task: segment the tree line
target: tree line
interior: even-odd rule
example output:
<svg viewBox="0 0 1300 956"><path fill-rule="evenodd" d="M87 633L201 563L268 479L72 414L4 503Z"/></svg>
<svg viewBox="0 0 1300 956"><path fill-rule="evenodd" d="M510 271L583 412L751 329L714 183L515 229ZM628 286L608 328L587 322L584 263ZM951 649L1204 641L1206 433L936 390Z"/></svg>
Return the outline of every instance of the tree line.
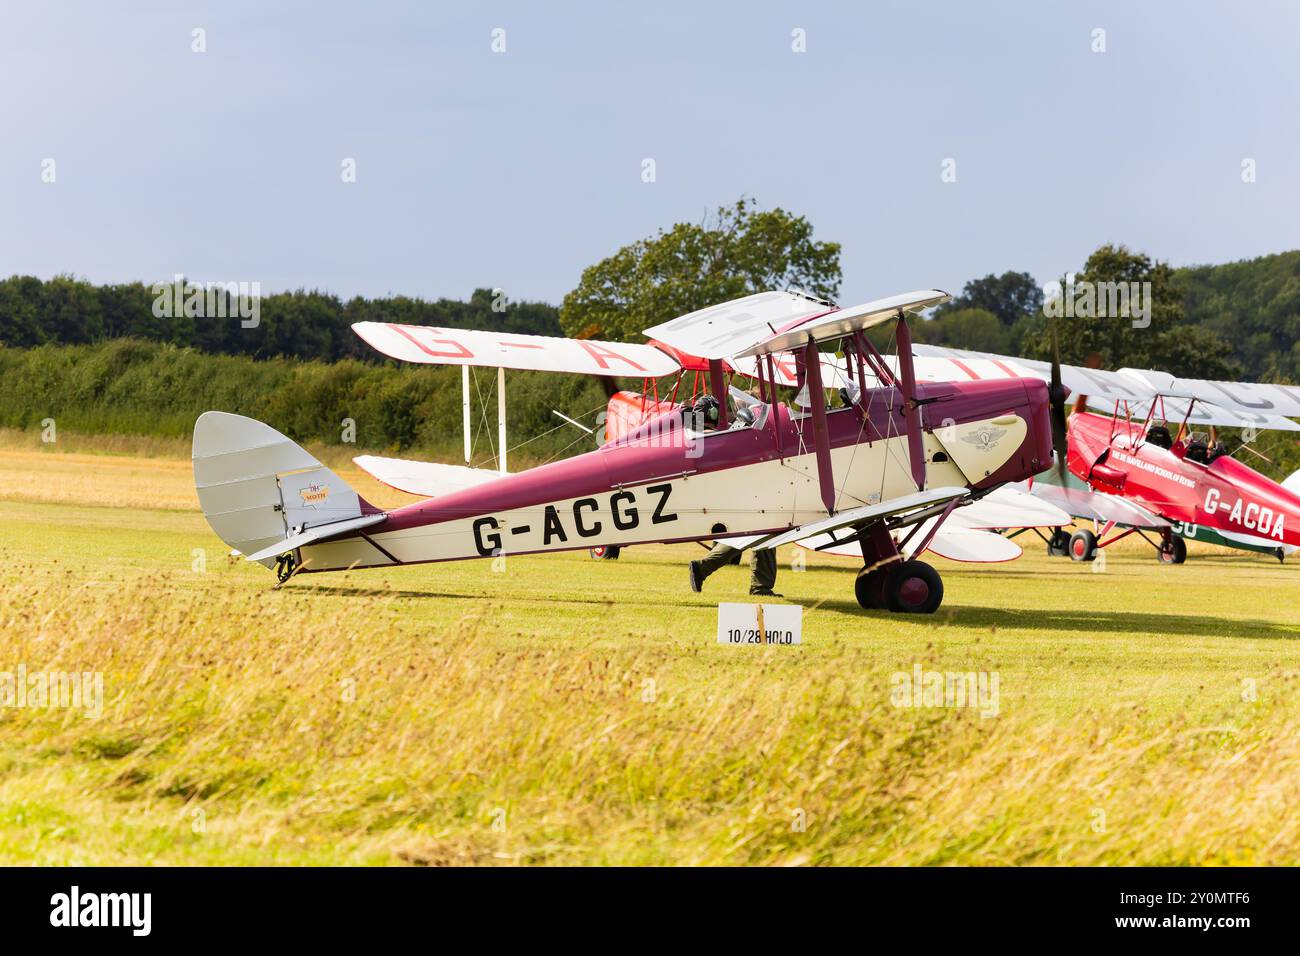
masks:
<svg viewBox="0 0 1300 956"><path fill-rule="evenodd" d="M231 307L224 316L186 314L182 307L157 308L161 297L171 298L172 282L96 285L67 275L45 281L31 276L12 276L0 281L0 345L27 348L48 344L91 344L117 338L134 338L217 354L266 358L285 357L331 361L350 359L377 361L379 357L349 328L354 322L371 321L445 327L501 330L518 334L561 335L557 308L544 303L510 301L500 290L476 289L467 302L443 298L432 302L405 296L342 299L327 292L300 290L260 296L255 326Z"/></svg>
<svg viewBox="0 0 1300 956"><path fill-rule="evenodd" d="M176 438L190 436L197 416L212 408L266 421L295 440L455 461L463 460L462 438L461 369L445 366L378 364L348 359L332 362L206 354L195 349L131 338L84 345L44 345L28 349L0 348L0 427L40 430L52 419L59 433L128 434ZM595 448L595 438L556 417L554 409L599 431L597 416L607 402L600 382L582 376L508 371L508 433L518 448L509 459L518 467ZM496 414L496 373L489 369L472 369L473 464L495 466Z"/></svg>
<svg viewBox="0 0 1300 956"><path fill-rule="evenodd" d="M541 302L511 302L498 290L476 289L467 301L427 301L404 296L342 299L326 292L301 290L264 295L255 324L233 314L221 319L186 313L159 315L159 287L138 283L99 286L65 275L46 281L27 275L0 280L0 345L24 348L47 344L87 344L128 337L226 355L377 362L380 358L349 329L354 322L375 321L640 342L642 329L693 310L761 290L790 288L827 301L836 298L841 281L840 244L815 239L810 221L783 209L759 210L753 199L743 198L692 223L679 223L627 245L585 270L559 308ZM1037 358L1050 357L1049 315L1062 296L1105 283L1140 290L1141 319L1069 309L1054 321L1064 362L1157 368L1182 376L1300 382L1300 250L1227 264L1176 269L1146 253L1107 243L1061 275L1062 291L1052 298L1030 274L1014 270L973 279L949 302L913 325L918 341Z"/></svg>

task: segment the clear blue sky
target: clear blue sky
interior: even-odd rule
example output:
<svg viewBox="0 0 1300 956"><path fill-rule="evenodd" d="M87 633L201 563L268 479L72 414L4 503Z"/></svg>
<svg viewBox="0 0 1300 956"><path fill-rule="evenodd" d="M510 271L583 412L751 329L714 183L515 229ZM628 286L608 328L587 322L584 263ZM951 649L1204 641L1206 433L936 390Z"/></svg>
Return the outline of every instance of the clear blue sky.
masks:
<svg viewBox="0 0 1300 956"><path fill-rule="evenodd" d="M80 2L37 4L8 0L0 6L0 275L72 273L99 282L169 278L261 282L264 291L304 287L351 294L467 297L475 286L501 286L511 298L559 302L587 266L631 241L744 195L809 216L818 237L843 243L843 303L932 285L955 291L970 277L1017 268L1046 281L1081 262L1102 241L1123 242L1178 265L1232 260L1300 247L1300 11L1295 3L586 3ZM356 184L339 179L344 157L357 160ZM190 52L195 27L206 29L207 53ZM1256 160L1257 182L1241 182L1242 159ZM492 53L492 29L506 30L506 53ZM941 182L943 159L956 160L957 182ZM657 182L641 182L641 162L655 159ZM1094 27L1106 30L1106 53L1092 53ZM806 54L790 50L795 28L806 30ZM40 181L46 158L55 159L56 183Z"/></svg>

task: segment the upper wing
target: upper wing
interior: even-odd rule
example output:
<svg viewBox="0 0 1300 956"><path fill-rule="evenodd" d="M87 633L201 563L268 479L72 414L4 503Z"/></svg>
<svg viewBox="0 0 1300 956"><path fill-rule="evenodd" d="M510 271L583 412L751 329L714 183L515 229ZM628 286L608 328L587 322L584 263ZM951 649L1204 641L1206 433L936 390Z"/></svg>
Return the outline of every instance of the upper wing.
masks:
<svg viewBox="0 0 1300 956"><path fill-rule="evenodd" d="M1255 413L1225 408L1205 401L1168 397L1157 399L1157 410L1163 412L1162 417L1167 421L1185 421L1192 426L1206 426L1296 431L1300 431L1300 424L1282 415ZM1138 421L1144 421L1150 412L1152 401L1142 401L1126 405L1120 412L1126 412ZM1108 412L1113 411L1115 403L1088 396L1089 407Z"/></svg>
<svg viewBox="0 0 1300 956"><path fill-rule="evenodd" d="M1266 415L1292 417L1300 416L1300 386L1242 382L1228 382L1178 378L1168 373L1158 371L1124 368L1120 372L1146 384L1160 394L1183 398L1190 398L1244 415Z"/></svg>
<svg viewBox="0 0 1300 956"><path fill-rule="evenodd" d="M351 326L361 338L384 355L400 360L418 363L501 368L613 376L657 378L678 371L678 363L659 349L649 345L470 330L403 325L391 323L361 322Z"/></svg>
<svg viewBox="0 0 1300 956"><path fill-rule="evenodd" d="M774 327L766 334L734 353L739 357L788 351L805 346L811 341L820 342L838 339L857 331L865 330L893 319L904 313L913 313L938 305L950 298L949 293L932 289L901 294L851 307L825 310L820 314L810 315L785 327Z"/></svg>
<svg viewBox="0 0 1300 956"><path fill-rule="evenodd" d="M946 366L930 365L929 374L936 375L945 370L947 380L977 380L986 378L1037 377L1044 381L1051 381L1051 364L1047 362L917 343L913 348L915 356L948 360ZM1136 401L1154 398L1157 392L1151 385L1128 374L1061 364L1061 381L1075 395L1085 395L1102 399Z"/></svg>
<svg viewBox="0 0 1300 956"><path fill-rule="evenodd" d="M780 330L805 322L812 317L832 311L834 306L791 292L769 291L722 303L692 312L645 330L646 336L703 359L727 359Z"/></svg>
<svg viewBox="0 0 1300 956"><path fill-rule="evenodd" d="M1166 421L1188 419L1189 423L1230 427L1300 431L1300 427L1286 416L1300 416L1300 387L1268 384L1222 382L1176 378L1169 373L1128 368L1111 371L1062 364L1061 369L1062 382L1076 395L1087 395L1089 406L1102 410L1112 410L1116 401L1124 402L1133 416L1144 420L1152 402L1162 397ZM916 343L916 375L919 380L976 380L1030 375L1050 382L1051 366L1046 362Z"/></svg>
<svg viewBox="0 0 1300 956"><path fill-rule="evenodd" d="M850 383L845 368L833 354L823 353L820 361L822 381L825 388L846 388ZM797 366L794 356L790 352L773 356L773 370L778 384L791 387L798 387ZM732 358L729 363L740 375L752 379L757 377L760 358L753 356Z"/></svg>

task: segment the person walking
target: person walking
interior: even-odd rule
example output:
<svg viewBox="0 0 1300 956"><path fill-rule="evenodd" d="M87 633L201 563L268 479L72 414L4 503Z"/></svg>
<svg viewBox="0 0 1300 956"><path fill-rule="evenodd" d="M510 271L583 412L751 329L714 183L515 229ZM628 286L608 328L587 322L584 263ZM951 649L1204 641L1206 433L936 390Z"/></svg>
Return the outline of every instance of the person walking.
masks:
<svg viewBox="0 0 1300 956"><path fill-rule="evenodd" d="M741 551L718 540L705 558L689 562L689 577L691 589L697 593L701 592L705 580L718 569L730 563L738 563ZM777 564L775 548L755 549L749 589L750 595L781 597L773 589L776 582Z"/></svg>

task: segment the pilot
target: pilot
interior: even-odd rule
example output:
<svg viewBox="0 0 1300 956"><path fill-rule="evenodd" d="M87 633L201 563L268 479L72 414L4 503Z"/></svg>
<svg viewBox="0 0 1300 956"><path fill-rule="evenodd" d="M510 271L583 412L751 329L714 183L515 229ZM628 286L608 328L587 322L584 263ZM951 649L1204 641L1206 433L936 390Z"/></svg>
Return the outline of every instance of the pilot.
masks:
<svg viewBox="0 0 1300 956"><path fill-rule="evenodd" d="M700 593L707 577L725 565L739 562L741 551L718 540L705 558L689 563L689 579L692 592ZM777 573L777 561L774 549L756 549L754 556L749 593L755 596L781 596L773 591ZM687 421L696 424L703 431L717 430L719 419L719 403L712 395L706 394L696 400L687 413Z"/></svg>
<svg viewBox="0 0 1300 956"><path fill-rule="evenodd" d="M715 431L718 427L720 419L720 406L718 400L710 394L703 394L684 410L684 419L688 427L693 427L702 432Z"/></svg>
<svg viewBox="0 0 1300 956"><path fill-rule="evenodd" d="M712 394L703 394L683 410L683 418L685 425L702 432L711 432L719 429L721 405ZM730 402L728 406L730 423L729 429L746 428L752 426L756 419L753 409L742 404Z"/></svg>
<svg viewBox="0 0 1300 956"><path fill-rule="evenodd" d="M1148 431L1146 439L1152 445L1165 449L1172 449L1173 441L1168 428L1163 425L1152 425Z"/></svg>

